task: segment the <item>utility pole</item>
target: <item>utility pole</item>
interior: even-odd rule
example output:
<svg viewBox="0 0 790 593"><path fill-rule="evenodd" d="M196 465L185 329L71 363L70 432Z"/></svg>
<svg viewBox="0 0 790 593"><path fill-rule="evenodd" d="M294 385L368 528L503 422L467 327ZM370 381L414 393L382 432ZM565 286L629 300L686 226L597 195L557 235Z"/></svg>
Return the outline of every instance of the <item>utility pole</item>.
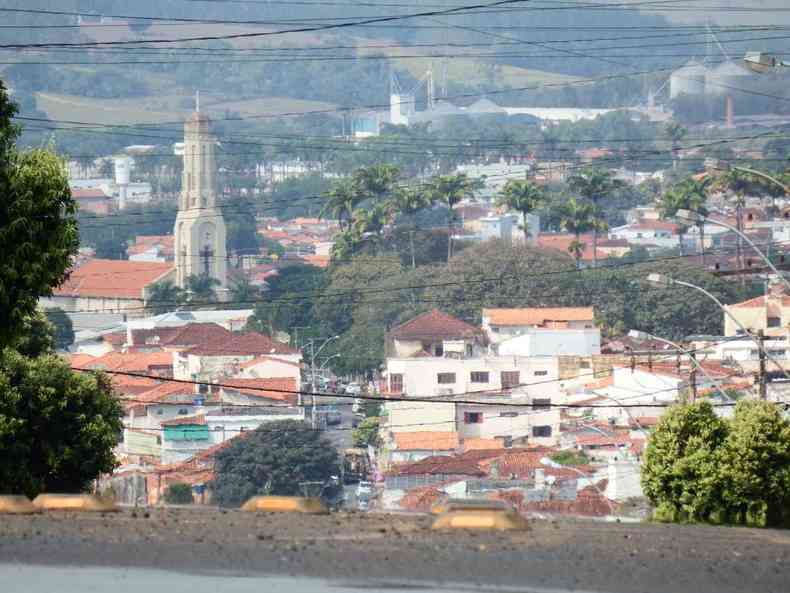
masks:
<svg viewBox="0 0 790 593"><path fill-rule="evenodd" d="M692 362L689 377L691 396L691 402L692 404L696 403L697 397L697 369L696 364ZM696 360L696 354L693 352L690 353L690 358Z"/></svg>
<svg viewBox="0 0 790 593"><path fill-rule="evenodd" d="M310 338L311 356L311 392L312 390L311 399L311 424L313 429L317 429L316 404L316 398L315 394L317 390L316 379L315 363L314 340Z"/></svg>
<svg viewBox="0 0 790 593"><path fill-rule="evenodd" d="M415 256L414 239L414 230L410 230L409 233L410 239L411 253L411 257L412 269L416 268Z"/></svg>
<svg viewBox="0 0 790 593"><path fill-rule="evenodd" d="M760 345L758 355L759 353L759 372L758 376L759 386L759 394L761 400L767 400L767 386L766 363L765 341L764 332L762 329L757 331L757 338Z"/></svg>

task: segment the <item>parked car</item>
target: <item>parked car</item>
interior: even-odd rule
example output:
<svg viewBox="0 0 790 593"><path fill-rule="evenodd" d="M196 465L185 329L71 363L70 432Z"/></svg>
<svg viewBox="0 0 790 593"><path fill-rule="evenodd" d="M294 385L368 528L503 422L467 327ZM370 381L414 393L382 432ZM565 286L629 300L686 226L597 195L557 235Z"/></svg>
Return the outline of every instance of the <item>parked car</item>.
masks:
<svg viewBox="0 0 790 593"><path fill-rule="evenodd" d="M357 499L361 502L364 501L368 501L372 497L373 493L373 484L368 481L359 481L356 492Z"/></svg>
<svg viewBox="0 0 790 593"><path fill-rule="evenodd" d="M329 406L326 411L326 420L328 425L337 425L342 423L342 415L340 411L334 406Z"/></svg>
<svg viewBox="0 0 790 593"><path fill-rule="evenodd" d="M351 383L346 386L346 393L353 395L359 395L361 392L361 386L357 383Z"/></svg>

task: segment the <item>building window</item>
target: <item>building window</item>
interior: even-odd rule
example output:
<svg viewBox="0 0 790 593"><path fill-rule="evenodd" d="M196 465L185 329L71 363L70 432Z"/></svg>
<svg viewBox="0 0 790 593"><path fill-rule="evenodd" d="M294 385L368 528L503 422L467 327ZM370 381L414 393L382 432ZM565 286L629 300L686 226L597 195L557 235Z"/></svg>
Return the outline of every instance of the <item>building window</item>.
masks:
<svg viewBox="0 0 790 593"><path fill-rule="evenodd" d="M548 371L546 370L537 370L535 371L534 372L534 376L546 376L548 375Z"/></svg>
<svg viewBox="0 0 790 593"><path fill-rule="evenodd" d="M500 377L502 389L506 389L515 387L520 384L520 375L519 371L501 371Z"/></svg>
<svg viewBox="0 0 790 593"><path fill-rule="evenodd" d="M464 424L479 424L483 422L483 412L464 412Z"/></svg>
<svg viewBox="0 0 790 593"><path fill-rule="evenodd" d="M471 344L466 344L465 347L466 357L471 358L473 355L473 345Z"/></svg>
<svg viewBox="0 0 790 593"><path fill-rule="evenodd" d="M511 448L513 444L513 437L511 436L496 436L495 438L496 440L500 440L502 443L504 448Z"/></svg>
<svg viewBox="0 0 790 593"><path fill-rule="evenodd" d="M434 355L437 357L442 357L444 353L442 344L439 344L435 346L434 351Z"/></svg>
<svg viewBox="0 0 790 593"><path fill-rule="evenodd" d="M532 437L551 437L552 433L552 428L549 424L544 426L532 426Z"/></svg>
<svg viewBox="0 0 790 593"><path fill-rule="evenodd" d="M181 415L186 415L189 413L188 409L184 408L182 408L178 410L178 414Z"/></svg>
<svg viewBox="0 0 790 593"><path fill-rule="evenodd" d="M768 317L767 320L767 325L769 328L780 327L781 325L781 319L778 317Z"/></svg>
<svg viewBox="0 0 790 593"><path fill-rule="evenodd" d="M453 384L456 382L455 373L437 373L437 384Z"/></svg>
<svg viewBox="0 0 790 593"><path fill-rule="evenodd" d="M491 331L494 333L498 333L500 332L500 328L495 326L496 327L491 327Z"/></svg>
<svg viewBox="0 0 790 593"><path fill-rule="evenodd" d="M163 415L163 409L161 408L157 408L156 411L156 415Z"/></svg>
<svg viewBox="0 0 790 593"><path fill-rule="evenodd" d="M535 398L532 402L533 403L532 410L546 410L551 408L551 398Z"/></svg>
<svg viewBox="0 0 790 593"><path fill-rule="evenodd" d="M768 354L773 357L776 358L785 358L786 354L786 350L768 350Z"/></svg>
<svg viewBox="0 0 790 593"><path fill-rule="evenodd" d="M502 417L516 417L519 415L518 412L500 412L499 416Z"/></svg>
<svg viewBox="0 0 790 593"><path fill-rule="evenodd" d="M480 371L472 371L470 379L472 383L489 383L489 373Z"/></svg>
<svg viewBox="0 0 790 593"><path fill-rule="evenodd" d="M581 360L583 361L580 361L579 366L580 369L590 369L591 367L590 361L585 360Z"/></svg>
<svg viewBox="0 0 790 593"><path fill-rule="evenodd" d="M224 430L224 426L220 425L218 425L214 427L214 431L219 432Z"/></svg>
<svg viewBox="0 0 790 593"><path fill-rule="evenodd" d="M390 374L390 392L399 394L403 392L403 374Z"/></svg>

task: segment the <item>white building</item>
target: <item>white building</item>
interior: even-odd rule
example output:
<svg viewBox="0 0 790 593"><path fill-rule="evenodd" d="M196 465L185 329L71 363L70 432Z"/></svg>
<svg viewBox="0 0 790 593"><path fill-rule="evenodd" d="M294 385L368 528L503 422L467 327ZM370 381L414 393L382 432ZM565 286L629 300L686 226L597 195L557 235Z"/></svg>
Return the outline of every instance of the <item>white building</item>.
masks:
<svg viewBox="0 0 790 593"><path fill-rule="evenodd" d="M505 340L498 343L497 349L499 356L550 357L562 355L588 357L600 354L601 342L600 330L596 328L578 329L526 328L522 334Z"/></svg>
<svg viewBox="0 0 790 593"><path fill-rule="evenodd" d="M526 334L533 329L576 330L595 329L594 318L594 312L592 307L577 307L571 308L562 307L558 308L490 308L482 310L482 328L491 343L496 344L512 338ZM555 352L551 355L564 354L566 352ZM598 341L600 349L600 335Z"/></svg>
<svg viewBox="0 0 790 593"><path fill-rule="evenodd" d="M639 245L647 247L674 248L679 246L678 226L673 223L662 221L644 221L637 223L624 225L619 227L612 228L609 233L609 238L614 239L623 239L634 245Z"/></svg>

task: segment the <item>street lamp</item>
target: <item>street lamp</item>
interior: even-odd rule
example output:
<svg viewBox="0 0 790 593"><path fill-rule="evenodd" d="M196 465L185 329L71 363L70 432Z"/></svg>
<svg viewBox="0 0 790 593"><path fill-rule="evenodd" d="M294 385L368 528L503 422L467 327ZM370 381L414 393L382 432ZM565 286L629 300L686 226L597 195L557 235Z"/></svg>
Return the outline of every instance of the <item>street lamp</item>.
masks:
<svg viewBox="0 0 790 593"><path fill-rule="evenodd" d="M315 339L312 338L309 340L311 353L311 359L310 363L311 367L311 405L312 403L311 412L311 423L313 428L317 428L316 405L316 394L317 390L316 381L316 375L315 360L322 350L331 342L339 338L339 335L335 335L325 340L323 344L319 347L318 351L314 351Z"/></svg>
<svg viewBox="0 0 790 593"><path fill-rule="evenodd" d="M591 484L601 497L606 501L612 516L616 514L613 506L610 500L598 487L594 477L592 474L588 474L571 466L562 465L554 461L547 457L543 457L539 461L541 465L556 469L565 469L574 472L584 478L589 478Z"/></svg>
<svg viewBox="0 0 790 593"><path fill-rule="evenodd" d="M729 319L750 339L757 345L759 351L769 360L776 365L787 378L790 379L790 375L776 359L776 358L767 352L762 341L753 335L727 308L720 300L711 293L700 286L674 279L664 275L656 273L652 273L647 276L648 282L661 286L666 286L677 285L691 288L703 294L716 303Z"/></svg>
<svg viewBox="0 0 790 593"><path fill-rule="evenodd" d="M771 54L764 52L747 52L743 59L744 65L750 70L757 73L765 73L778 68L790 66L790 62L783 61Z"/></svg>
<svg viewBox="0 0 790 593"><path fill-rule="evenodd" d="M688 356L695 368L710 381L711 381L724 400L730 400L723 388L720 382L712 377L696 359L692 353L682 347L678 344L667 339L656 336L643 331L636 330L632 330L627 334L632 338L638 340L645 340L650 339L661 342L670 346Z"/></svg>
<svg viewBox="0 0 790 593"><path fill-rule="evenodd" d="M746 242L761 258L774 273L784 282L788 289L790 289L790 281L782 275L770 260L755 244L746 234L729 224L716 220L710 218L698 212L685 209L678 209L674 218L696 224L703 224L708 223L725 228L735 233L740 238ZM785 188L786 193L790 194L790 190ZM743 168L737 168L740 170L751 171ZM783 189L786 186L782 185Z"/></svg>

